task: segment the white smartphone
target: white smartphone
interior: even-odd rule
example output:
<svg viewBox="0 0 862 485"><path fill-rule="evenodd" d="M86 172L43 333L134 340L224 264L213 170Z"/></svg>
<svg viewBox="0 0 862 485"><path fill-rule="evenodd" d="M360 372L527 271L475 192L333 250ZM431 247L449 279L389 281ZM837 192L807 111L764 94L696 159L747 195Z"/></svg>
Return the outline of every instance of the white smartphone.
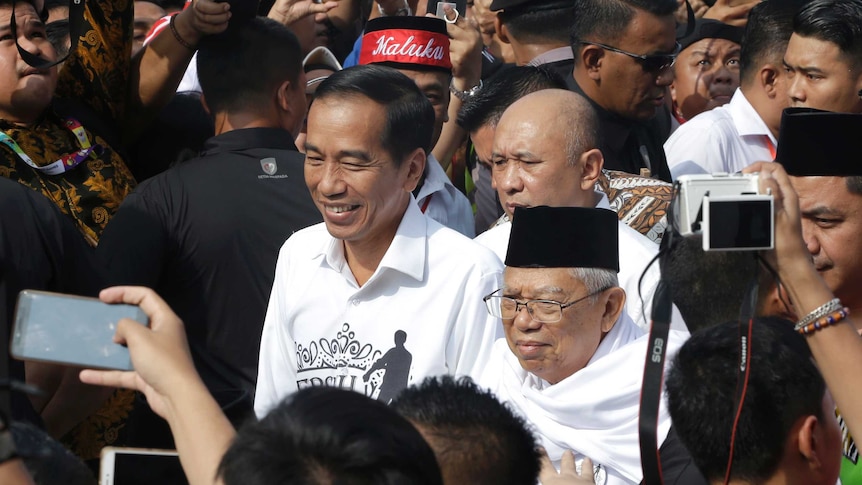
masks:
<svg viewBox="0 0 862 485"><path fill-rule="evenodd" d="M99 481L99 485L135 485L144 484L187 485L188 483L183 473L177 452L173 450L117 447L106 447L101 450Z"/></svg>
<svg viewBox="0 0 862 485"><path fill-rule="evenodd" d="M127 348L113 341L117 323L124 318L129 318L147 326L150 320L138 306L125 304L108 304L94 298L30 290L23 290L19 295L14 320L14 326L10 347L11 355L17 359L49 362L93 368L132 370L131 359Z"/></svg>

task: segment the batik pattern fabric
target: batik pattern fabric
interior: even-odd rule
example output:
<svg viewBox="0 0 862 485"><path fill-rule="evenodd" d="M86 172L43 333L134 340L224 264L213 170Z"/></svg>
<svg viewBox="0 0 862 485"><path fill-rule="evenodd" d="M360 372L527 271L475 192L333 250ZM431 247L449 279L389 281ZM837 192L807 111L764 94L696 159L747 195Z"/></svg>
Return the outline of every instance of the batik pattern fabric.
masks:
<svg viewBox="0 0 862 485"><path fill-rule="evenodd" d="M607 195L611 209L617 212L619 219L657 244L661 241L668 224L667 213L673 194L673 188L672 184L653 178L637 176L626 172L610 170L603 170L597 182L598 188Z"/></svg>
<svg viewBox="0 0 862 485"><path fill-rule="evenodd" d="M78 166L62 174L49 175L30 166L5 145L0 148L0 175L15 180L49 197L64 213L72 218L90 243L95 246L102 231L125 197L135 187L135 181L116 147L110 145L106 139L116 138L104 133L94 134L86 119L99 118L104 126L117 132L124 121L131 67L131 25L133 17L133 2L129 0L86 2L84 33L80 36L76 50L63 65L59 74L55 102L33 126L24 127L0 119L0 129L15 141L37 166L45 166L80 149L77 138L67 126L65 116L76 117L75 113L59 113L57 106L67 100L72 105L80 105L89 114L80 119L90 143L98 148Z"/></svg>

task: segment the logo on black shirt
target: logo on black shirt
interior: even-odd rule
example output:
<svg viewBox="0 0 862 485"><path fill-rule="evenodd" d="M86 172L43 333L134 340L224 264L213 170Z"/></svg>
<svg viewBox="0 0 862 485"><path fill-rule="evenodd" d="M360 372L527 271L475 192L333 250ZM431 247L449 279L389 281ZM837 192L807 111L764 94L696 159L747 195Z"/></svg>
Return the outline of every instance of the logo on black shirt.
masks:
<svg viewBox="0 0 862 485"><path fill-rule="evenodd" d="M268 175L274 175L277 171L277 167L276 158L265 158L260 160L261 167L264 172Z"/></svg>

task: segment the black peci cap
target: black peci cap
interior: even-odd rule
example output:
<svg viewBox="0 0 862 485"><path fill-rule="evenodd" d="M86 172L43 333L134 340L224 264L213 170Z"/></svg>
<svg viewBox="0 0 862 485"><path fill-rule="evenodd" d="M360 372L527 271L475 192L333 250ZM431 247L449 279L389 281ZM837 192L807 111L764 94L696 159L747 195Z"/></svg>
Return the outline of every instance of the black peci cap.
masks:
<svg viewBox="0 0 862 485"><path fill-rule="evenodd" d="M538 268L601 268L619 272L618 226L619 222L617 214L611 210L579 207L551 207L542 206L531 208L515 208L505 265L513 267Z"/></svg>
<svg viewBox="0 0 862 485"><path fill-rule="evenodd" d="M677 34L682 51L694 43L707 38L728 40L741 45L744 29L723 23L716 20L702 18L695 21L695 25L691 32L686 35L688 29L686 25L681 25L678 29Z"/></svg>
<svg viewBox="0 0 862 485"><path fill-rule="evenodd" d="M490 5L490 11L511 10L523 10L524 12L542 10L549 10L566 8L574 6L572 0L493 0Z"/></svg>
<svg viewBox="0 0 862 485"><path fill-rule="evenodd" d="M788 108L783 112L779 136L776 159L791 176L862 176L862 114L837 113L807 108Z"/></svg>

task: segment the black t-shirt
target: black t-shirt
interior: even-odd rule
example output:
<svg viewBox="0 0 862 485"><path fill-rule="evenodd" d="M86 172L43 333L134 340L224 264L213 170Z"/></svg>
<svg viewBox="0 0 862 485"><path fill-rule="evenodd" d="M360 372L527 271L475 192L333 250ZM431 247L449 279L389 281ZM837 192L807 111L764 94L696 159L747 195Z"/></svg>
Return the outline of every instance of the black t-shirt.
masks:
<svg viewBox="0 0 862 485"><path fill-rule="evenodd" d="M144 182L127 198L106 228L97 251L98 258L105 265L110 283L142 285L154 288L183 320L197 368L207 386L224 407L240 395L235 391L245 391L250 398L255 386L260 338L280 247L292 233L322 220L305 184L303 173L304 156L298 152L288 131L271 128L252 128L230 131L207 140L202 154Z"/></svg>
<svg viewBox="0 0 862 485"><path fill-rule="evenodd" d="M9 358L8 351L14 312L18 294L23 289L44 290L90 296L96 296L102 287L102 279L95 262L94 251L86 242L70 218L60 212L56 205L41 194L15 181L0 177L0 276L0 364L0 377L10 376L19 381L24 381L24 363ZM18 419L41 424L27 397L17 393L12 396L12 416ZM0 390L0 405L4 411L9 411L9 394L4 390Z"/></svg>

